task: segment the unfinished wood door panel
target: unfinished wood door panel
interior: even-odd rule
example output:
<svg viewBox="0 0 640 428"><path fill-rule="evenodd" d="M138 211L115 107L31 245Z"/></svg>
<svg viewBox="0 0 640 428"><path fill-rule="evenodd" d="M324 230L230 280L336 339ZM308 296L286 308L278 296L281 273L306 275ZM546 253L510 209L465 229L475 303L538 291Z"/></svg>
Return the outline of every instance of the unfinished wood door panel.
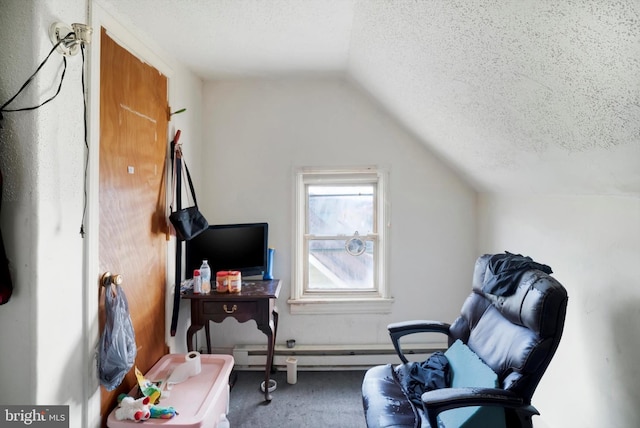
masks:
<svg viewBox="0 0 640 428"><path fill-rule="evenodd" d="M100 271L123 275L122 286L127 298L138 350L135 365L144 373L168 352L165 339L166 230L165 213L165 181L167 118L167 79L154 68L144 63L113 41L103 28L101 33L100 94L100 108L99 259ZM133 368L119 387L110 392L101 386L101 414L104 426L107 415L117 403L117 396L130 390L137 383ZM100 292L100 333L104 325L104 290Z"/></svg>

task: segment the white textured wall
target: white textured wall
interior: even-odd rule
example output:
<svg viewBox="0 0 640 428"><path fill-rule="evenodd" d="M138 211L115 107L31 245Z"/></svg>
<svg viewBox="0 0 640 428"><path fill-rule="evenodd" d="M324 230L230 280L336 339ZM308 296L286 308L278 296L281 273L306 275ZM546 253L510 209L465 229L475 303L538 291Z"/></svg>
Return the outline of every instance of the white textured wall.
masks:
<svg viewBox="0 0 640 428"><path fill-rule="evenodd" d="M15 388L0 388L0 401L4 403L17 403L35 401L36 361L32 358L23 358L35 351L36 324L35 315L36 311L34 297L37 293L35 283L28 280L35 271L36 261L29 257L35 246L36 234L36 219L31 215L26 216L22 213L33 213L36 209L33 170L23 166L35 163L36 130L30 125L34 123L23 115L5 114L0 131L0 163L4 180L3 189L2 213L0 221L5 246L10 263L14 286L13 295L8 303L0 307L0 322L4 327L0 333L0 385L15 385ZM7 59L0 64L0 103L6 102L22 84L37 65L35 55L19 55L20 50L31 51L34 40L20 35L20 27L33 28L35 2L10 1L3 4L3 12L0 17L0 55ZM24 102L33 102L33 96L27 96Z"/></svg>
<svg viewBox="0 0 640 428"><path fill-rule="evenodd" d="M551 266L555 277L568 289L569 301L564 335L557 353L533 398L533 403L541 412L549 427L620 428L636 427L640 418L640 367L640 337L637 330L640 325L640 274L638 267L640 260L640 198L594 196L572 196L494 195L482 194L480 198L480 248L485 252L500 252L506 250L522 253Z"/></svg>
<svg viewBox="0 0 640 428"><path fill-rule="evenodd" d="M0 402L16 404L69 404L73 415L79 415L82 398L82 342L83 241L79 233L82 218L84 149L82 120L81 57L69 58L65 82L61 94L49 104L33 112L7 113L0 138L2 142L0 156L5 185L1 222L15 287L14 295L8 304L0 308L0 322L3 326L0 366ZM86 22L86 0L62 0L47 2L10 0L3 2L0 54L3 58L0 85L2 102L12 96L53 47L48 38L48 27L56 20L71 22ZM34 106L55 93L62 57L55 53L24 96L20 96L12 107ZM27 27L33 32L23 32Z"/></svg>
<svg viewBox="0 0 640 428"><path fill-rule="evenodd" d="M281 312L278 343L294 337L299 344L389 343L386 326L389 322L417 318L452 320L470 289L471 270L475 259L475 192L398 125L389 115L353 86L339 77L251 80L232 80L205 83L203 160L206 164L198 192L201 208L212 224L263 221L270 224L270 245L276 248L274 275L284 280L278 306ZM376 164L390 171L389 209L390 215L390 276L392 293L396 300L391 314L341 315L290 315L286 301L290 296L293 220L293 178L296 168L304 166L340 166ZM237 343L264 343L265 339L252 322L240 326L234 319L226 319L223 324L212 326L214 347L232 346Z"/></svg>

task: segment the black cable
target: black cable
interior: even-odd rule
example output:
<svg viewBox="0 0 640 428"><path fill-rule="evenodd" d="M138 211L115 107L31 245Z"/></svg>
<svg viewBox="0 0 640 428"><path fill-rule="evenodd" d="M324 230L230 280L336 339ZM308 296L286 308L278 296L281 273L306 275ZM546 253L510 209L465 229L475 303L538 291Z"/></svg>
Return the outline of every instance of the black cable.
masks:
<svg viewBox="0 0 640 428"><path fill-rule="evenodd" d="M75 33L71 32L55 44L49 53L34 72L14 95L0 107L0 123L3 119L2 112L11 112L28 111L37 109L48 103L58 96L61 90L67 68L66 56L63 55L63 69L57 89L54 95L36 106L13 109L7 109L6 107L15 100L20 93L31 83L37 74L47 62L53 53L61 44L69 40L75 40ZM85 83L85 61L84 44L80 42L80 46L82 57L82 85L83 107L84 141L86 149L84 175L84 184L83 189L84 193L83 200L83 209L80 233L83 238L85 234L84 225L86 217L87 205L87 180L89 157L89 153L87 125L87 109Z"/></svg>
<svg viewBox="0 0 640 428"><path fill-rule="evenodd" d="M83 192L84 190L83 210L80 231L81 238L84 238L84 226L87 208L87 187L89 155L88 135L87 128L87 109L85 85L85 60L84 45L82 42L80 46L82 58L82 75L81 73L83 103L84 111L83 109L84 123L84 142L86 147L84 177L84 185Z"/></svg>
<svg viewBox="0 0 640 428"><path fill-rule="evenodd" d="M17 109L6 109L6 106L13 102L18 95L31 83L36 75L42 68L56 49L58 48L60 44L75 36L75 33L69 33L62 39L55 44L49 53L34 72L16 93L13 97L12 97L0 107L0 120L2 117L2 112L8 112L27 111L34 110L46 104L55 98L60 92L65 75L67 65L65 56L63 56L63 61L64 67L56 93L51 97L40 104L36 106L28 107Z"/></svg>

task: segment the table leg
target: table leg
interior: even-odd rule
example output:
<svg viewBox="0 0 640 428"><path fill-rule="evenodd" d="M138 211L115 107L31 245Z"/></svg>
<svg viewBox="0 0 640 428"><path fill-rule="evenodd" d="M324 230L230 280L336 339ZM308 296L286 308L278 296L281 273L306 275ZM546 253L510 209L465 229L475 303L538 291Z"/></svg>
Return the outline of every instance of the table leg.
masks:
<svg viewBox="0 0 640 428"><path fill-rule="evenodd" d="M275 337L274 332L274 328L270 325L268 332L265 332L267 336L268 342L268 348L267 359L265 367L265 401L270 402L272 399L271 393L268 390L270 378L271 369L273 364L274 350L274 339Z"/></svg>
<svg viewBox="0 0 640 428"><path fill-rule="evenodd" d="M202 325L196 325L192 324L188 329L186 336L187 340L187 348L188 352L190 352L194 350L193 341L194 336L196 332L202 328Z"/></svg>
<svg viewBox="0 0 640 428"><path fill-rule="evenodd" d="M275 344L277 343L277 339L278 323L279 315L277 307L274 306L272 313L273 318L274 322L274 335L273 339L274 347L275 349ZM276 371L275 365L274 365L272 360L272 364L270 368L271 372L271 373L275 373Z"/></svg>
<svg viewBox="0 0 640 428"><path fill-rule="evenodd" d="M207 349L207 353L210 354L211 354L211 350L210 331L210 322L207 320L205 324L205 330Z"/></svg>

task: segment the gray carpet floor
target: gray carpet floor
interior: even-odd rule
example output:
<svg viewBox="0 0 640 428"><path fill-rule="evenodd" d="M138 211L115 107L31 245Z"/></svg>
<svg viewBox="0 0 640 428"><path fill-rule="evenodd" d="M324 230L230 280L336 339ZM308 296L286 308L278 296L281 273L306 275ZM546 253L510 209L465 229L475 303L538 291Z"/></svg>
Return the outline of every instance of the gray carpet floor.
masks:
<svg viewBox="0 0 640 428"><path fill-rule="evenodd" d="M286 371L279 371L271 376L277 383L277 387L272 393L272 401L265 405L264 396L259 387L264 379L264 372L252 371L237 371L237 376L230 393L230 408L228 416L231 428L300 428L311 427L334 428L366 428L362 404L361 387L365 371L298 371L296 384L288 384L286 380Z"/></svg>

